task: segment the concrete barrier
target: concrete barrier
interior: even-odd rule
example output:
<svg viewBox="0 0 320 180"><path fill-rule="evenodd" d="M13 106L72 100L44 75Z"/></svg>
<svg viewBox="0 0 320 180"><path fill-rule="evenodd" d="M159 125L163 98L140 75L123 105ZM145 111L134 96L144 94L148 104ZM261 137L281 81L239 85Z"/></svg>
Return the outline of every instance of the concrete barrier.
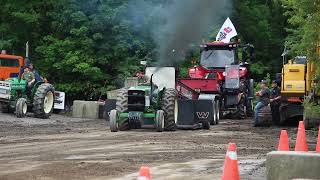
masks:
<svg viewBox="0 0 320 180"><path fill-rule="evenodd" d="M115 90L109 91L107 93L107 99L117 99L117 97L119 89Z"/></svg>
<svg viewBox="0 0 320 180"><path fill-rule="evenodd" d="M99 117L99 102L93 101L85 101L75 100L73 104L73 111L72 113L73 117L77 118L81 118L98 119Z"/></svg>
<svg viewBox="0 0 320 180"><path fill-rule="evenodd" d="M320 154L318 153L293 152L279 151L275 151L267 154L266 169L267 167L267 180L282 180L303 179L320 179Z"/></svg>
<svg viewBox="0 0 320 180"><path fill-rule="evenodd" d="M138 77L127 77L125 81L125 87L127 88L131 87L136 86L139 84L139 80Z"/></svg>

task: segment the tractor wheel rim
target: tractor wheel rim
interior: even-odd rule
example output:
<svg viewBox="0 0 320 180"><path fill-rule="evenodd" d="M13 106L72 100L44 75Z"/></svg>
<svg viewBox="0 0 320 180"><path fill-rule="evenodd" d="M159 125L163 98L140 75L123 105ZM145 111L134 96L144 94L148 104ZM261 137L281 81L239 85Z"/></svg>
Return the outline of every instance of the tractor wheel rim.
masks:
<svg viewBox="0 0 320 180"><path fill-rule="evenodd" d="M174 118L176 124L178 120L178 110L179 112L178 102L176 98L175 102L174 113Z"/></svg>
<svg viewBox="0 0 320 180"><path fill-rule="evenodd" d="M219 121L220 117L220 112L219 108L220 110L219 103L220 102L217 102L216 107L216 118L217 116L216 120Z"/></svg>
<svg viewBox="0 0 320 180"><path fill-rule="evenodd" d="M214 103L213 108L213 119L214 123L213 121L214 125L217 121L217 118L216 113L217 115L216 107L216 103Z"/></svg>
<svg viewBox="0 0 320 180"><path fill-rule="evenodd" d="M52 109L54 101L54 97L52 92L51 91L47 93L44 99L44 112L46 113L50 113Z"/></svg>
<svg viewBox="0 0 320 180"><path fill-rule="evenodd" d="M161 128L164 129L164 113L162 113L161 120Z"/></svg>
<svg viewBox="0 0 320 180"><path fill-rule="evenodd" d="M28 104L24 103L22 108L23 114L26 114L27 112L27 105Z"/></svg>
<svg viewBox="0 0 320 180"><path fill-rule="evenodd" d="M119 116L118 110L116 113L115 124L117 131L119 129L119 125L118 121L120 114Z"/></svg>

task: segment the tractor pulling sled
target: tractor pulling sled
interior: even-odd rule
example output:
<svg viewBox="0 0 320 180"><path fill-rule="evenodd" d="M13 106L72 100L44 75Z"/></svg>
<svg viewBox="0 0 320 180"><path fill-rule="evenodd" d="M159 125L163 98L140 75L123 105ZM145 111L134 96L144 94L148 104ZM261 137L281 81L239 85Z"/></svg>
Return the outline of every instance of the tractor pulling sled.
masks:
<svg viewBox="0 0 320 180"><path fill-rule="evenodd" d="M216 42L201 45L201 57L199 66L195 66L189 69L189 78L176 78L176 70L172 67L147 67L145 74L147 81L136 86L120 90L116 101L116 109L110 111L110 128L112 132L130 130L128 129L154 128L158 131L173 131L177 129L210 129L210 125L218 124L221 116L243 119L253 114L252 104L253 94L253 80L249 78L249 64L246 60L254 58L254 51L252 45L241 45L235 42L229 43ZM241 59L238 54L241 54Z"/></svg>

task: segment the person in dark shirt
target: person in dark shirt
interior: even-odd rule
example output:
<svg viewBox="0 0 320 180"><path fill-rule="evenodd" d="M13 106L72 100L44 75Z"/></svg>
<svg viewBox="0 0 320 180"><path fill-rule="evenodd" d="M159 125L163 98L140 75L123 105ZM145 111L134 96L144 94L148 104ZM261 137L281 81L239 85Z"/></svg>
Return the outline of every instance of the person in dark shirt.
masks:
<svg viewBox="0 0 320 180"><path fill-rule="evenodd" d="M271 106L272 118L273 125L279 125L280 119L280 114L279 109L281 101L281 92L279 87L278 86L277 81L274 80L272 83L272 87L270 103Z"/></svg>
<svg viewBox="0 0 320 180"><path fill-rule="evenodd" d="M38 72L35 68L33 64L31 62L28 66L28 67L33 74L34 74L36 82L42 81L42 79Z"/></svg>
<svg viewBox="0 0 320 180"><path fill-rule="evenodd" d="M266 81L261 81L260 85L261 89L261 90L256 93L256 97L257 95L259 98L257 105L255 107L255 115L254 119L255 123L253 124L258 124L258 113L263 107L267 106L270 102L270 91L269 89Z"/></svg>

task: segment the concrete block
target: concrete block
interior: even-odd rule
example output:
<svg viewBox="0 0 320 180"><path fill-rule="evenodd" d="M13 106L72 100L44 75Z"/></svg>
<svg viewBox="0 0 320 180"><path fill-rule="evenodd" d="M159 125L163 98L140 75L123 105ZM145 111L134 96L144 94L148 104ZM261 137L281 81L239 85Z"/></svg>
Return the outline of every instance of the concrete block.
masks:
<svg viewBox="0 0 320 180"><path fill-rule="evenodd" d="M125 87L127 88L131 87L136 86L139 84L139 81L138 77L127 77L127 79L125 81Z"/></svg>
<svg viewBox="0 0 320 180"><path fill-rule="evenodd" d="M117 97L119 89L115 90L109 91L107 93L107 99L117 99Z"/></svg>
<svg viewBox="0 0 320 180"><path fill-rule="evenodd" d="M305 152L289 152L275 151L267 154L266 169L267 167L267 180L282 180L303 179L320 179L320 153Z"/></svg>
<svg viewBox="0 0 320 180"><path fill-rule="evenodd" d="M99 102L93 101L83 101L75 100L73 104L73 113L72 111L73 117L78 118L79 118L98 119L99 115Z"/></svg>

